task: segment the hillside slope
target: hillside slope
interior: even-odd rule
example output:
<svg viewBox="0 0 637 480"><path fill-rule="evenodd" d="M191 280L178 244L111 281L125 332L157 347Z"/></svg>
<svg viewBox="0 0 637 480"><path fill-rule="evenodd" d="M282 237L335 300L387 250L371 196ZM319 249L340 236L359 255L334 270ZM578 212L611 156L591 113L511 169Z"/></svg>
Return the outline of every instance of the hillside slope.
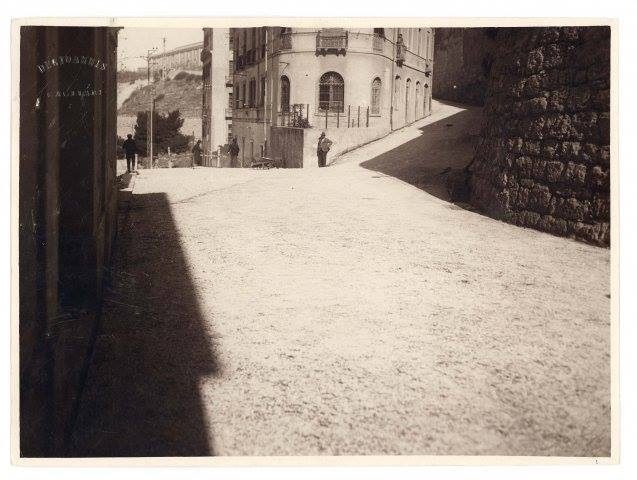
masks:
<svg viewBox="0 0 637 480"><path fill-rule="evenodd" d="M173 110L179 109L184 118L201 116L202 90L202 82L201 77L194 76L190 76L184 79L176 79L157 82L151 86L146 86L134 91L126 101L124 101L118 111L118 115L129 116L134 116L140 111L144 111L149 109L151 94L151 88L155 89L156 105L156 109L163 114Z"/></svg>
<svg viewBox="0 0 637 480"><path fill-rule="evenodd" d="M135 91L145 85L146 81L145 79L142 79L131 82L117 82L117 108L120 109L123 105Z"/></svg>

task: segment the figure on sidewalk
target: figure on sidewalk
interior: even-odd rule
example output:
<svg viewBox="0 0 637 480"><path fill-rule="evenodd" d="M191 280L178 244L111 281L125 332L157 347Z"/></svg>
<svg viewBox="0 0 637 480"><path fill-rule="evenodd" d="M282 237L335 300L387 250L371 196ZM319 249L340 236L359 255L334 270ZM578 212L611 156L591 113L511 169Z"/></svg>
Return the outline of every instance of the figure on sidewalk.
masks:
<svg viewBox="0 0 637 480"><path fill-rule="evenodd" d="M201 140L197 140L197 141L193 147L192 152L192 168L194 169L196 165L201 165L202 163L202 155Z"/></svg>
<svg viewBox="0 0 637 480"><path fill-rule="evenodd" d="M128 133L127 138L123 143L122 147L124 151L127 164L127 173L131 173L131 172L135 171L135 155L137 152L135 141L132 139L132 135Z"/></svg>
<svg viewBox="0 0 637 480"><path fill-rule="evenodd" d="M327 154L332 146L333 142L326 137L324 132L322 132L318 140L317 148L318 164L319 167L326 167L326 160Z"/></svg>
<svg viewBox="0 0 637 480"><path fill-rule="evenodd" d="M235 137L234 136L230 144L228 151L230 155L230 167L234 169L237 165L237 158L240 150L237 142L237 138Z"/></svg>

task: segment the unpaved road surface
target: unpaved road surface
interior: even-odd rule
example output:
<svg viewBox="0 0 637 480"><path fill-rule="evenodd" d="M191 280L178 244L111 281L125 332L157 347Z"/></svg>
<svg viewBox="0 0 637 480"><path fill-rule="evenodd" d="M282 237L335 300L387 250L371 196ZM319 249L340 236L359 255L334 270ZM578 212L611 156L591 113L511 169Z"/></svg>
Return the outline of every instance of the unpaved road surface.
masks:
<svg viewBox="0 0 637 480"><path fill-rule="evenodd" d="M120 238L114 276L74 436L74 455L274 455L423 454L607 456L610 452L609 250L499 222L460 208L395 177L358 165L382 155L396 164L390 153L423 134L422 126L455 114L449 110L350 154L329 168L296 170L184 169L142 171L137 179L131 208Z"/></svg>

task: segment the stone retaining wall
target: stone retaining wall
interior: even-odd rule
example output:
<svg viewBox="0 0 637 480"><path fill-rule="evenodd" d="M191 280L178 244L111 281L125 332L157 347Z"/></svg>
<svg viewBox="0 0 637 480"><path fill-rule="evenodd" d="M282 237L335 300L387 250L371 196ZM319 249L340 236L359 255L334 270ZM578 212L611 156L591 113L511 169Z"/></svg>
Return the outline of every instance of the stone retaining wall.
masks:
<svg viewBox="0 0 637 480"><path fill-rule="evenodd" d="M471 201L475 206L492 216L521 226L534 228L559 235L572 237L600 245L609 245L610 239L610 112L610 27L561 27L557 28L515 28L498 29L494 59L489 79L484 111L484 125L472 166Z"/></svg>

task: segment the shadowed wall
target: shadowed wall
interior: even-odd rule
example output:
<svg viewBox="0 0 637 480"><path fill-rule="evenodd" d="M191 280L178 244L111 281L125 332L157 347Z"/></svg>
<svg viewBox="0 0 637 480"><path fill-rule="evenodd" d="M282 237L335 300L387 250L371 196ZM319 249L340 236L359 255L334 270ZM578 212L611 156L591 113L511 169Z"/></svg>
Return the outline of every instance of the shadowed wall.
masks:
<svg viewBox="0 0 637 480"><path fill-rule="evenodd" d="M493 59L495 44L498 28L435 28L436 42L434 52L434 63L437 77L433 83L433 98L473 105L484 105L487 84Z"/></svg>
<svg viewBox="0 0 637 480"><path fill-rule="evenodd" d="M20 449L22 457L61 456L66 449L96 326L99 318L103 285L107 277L116 219L116 189L115 138L117 29L103 27L21 27L20 52L19 246Z"/></svg>
<svg viewBox="0 0 637 480"><path fill-rule="evenodd" d="M481 140L476 151L473 167L471 202L487 214L514 224L574 238L600 245L610 244L610 27L511 28L498 29L494 59L488 83Z"/></svg>

